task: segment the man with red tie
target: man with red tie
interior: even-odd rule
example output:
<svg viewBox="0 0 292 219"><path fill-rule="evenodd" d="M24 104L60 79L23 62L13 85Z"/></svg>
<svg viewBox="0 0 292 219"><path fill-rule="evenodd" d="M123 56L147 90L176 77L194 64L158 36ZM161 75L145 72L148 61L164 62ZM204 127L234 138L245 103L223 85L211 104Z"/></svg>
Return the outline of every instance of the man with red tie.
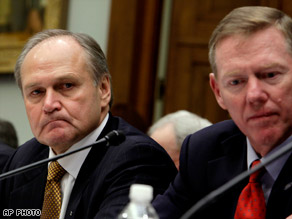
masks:
<svg viewBox="0 0 292 219"><path fill-rule="evenodd" d="M164 195L159 195L153 203L161 219L166 218L178 218L201 199L214 190L225 184L235 177L263 160L268 156L291 142L292 122L292 19L279 10L266 7L241 7L230 12L219 24L212 34L209 44L209 58L213 72L209 75L210 85L218 103L223 109L228 111L232 120L221 122L187 137L183 144L181 152L179 173ZM292 214L292 156L291 151L265 167L259 172L242 182L226 193L208 207L198 212L193 218L257 218L278 219L285 218Z"/></svg>

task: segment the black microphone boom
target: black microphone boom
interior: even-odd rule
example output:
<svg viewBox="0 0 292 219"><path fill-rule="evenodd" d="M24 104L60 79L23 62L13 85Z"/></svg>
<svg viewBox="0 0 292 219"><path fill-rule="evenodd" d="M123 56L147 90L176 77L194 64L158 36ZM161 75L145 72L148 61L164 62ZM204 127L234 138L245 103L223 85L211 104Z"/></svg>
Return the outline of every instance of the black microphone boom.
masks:
<svg viewBox="0 0 292 219"><path fill-rule="evenodd" d="M125 136L123 132L119 130L113 130L104 137L107 141L107 146L112 145L116 146L123 142L125 140Z"/></svg>
<svg viewBox="0 0 292 219"><path fill-rule="evenodd" d="M184 214L181 218L182 219L186 219L190 218L195 214L207 207L211 202L215 202L219 197L219 196L223 195L232 188L255 172L272 162L274 161L283 155L291 151L292 149L292 142L290 142L290 143L281 148L265 158L263 158L262 162L257 165L253 168L249 170L243 172L217 189L213 191L200 200Z"/></svg>
<svg viewBox="0 0 292 219"><path fill-rule="evenodd" d="M125 136L122 131L118 130L114 130L110 132L109 132L106 136L95 142L91 144L83 146L72 151L63 153L51 158L44 159L28 165L10 171L2 174L0 176L0 180L13 176L26 171L40 166L50 162L55 161L61 158L68 156L72 154L86 149L91 147L95 145L105 144L107 146L113 145L116 146L123 142L125 140Z"/></svg>

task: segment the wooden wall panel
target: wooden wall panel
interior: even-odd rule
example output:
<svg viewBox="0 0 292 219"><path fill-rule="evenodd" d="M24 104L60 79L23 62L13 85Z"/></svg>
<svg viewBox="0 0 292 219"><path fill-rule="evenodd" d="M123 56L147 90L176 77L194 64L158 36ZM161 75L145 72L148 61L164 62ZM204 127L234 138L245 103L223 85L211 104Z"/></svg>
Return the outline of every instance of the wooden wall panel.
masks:
<svg viewBox="0 0 292 219"><path fill-rule="evenodd" d="M112 78L113 91L114 95L114 103L112 109L113 114L121 116L137 127L145 131L152 121L154 97L154 89L156 73L160 24L162 5L162 1L152 0L112 0L112 4L110 25L108 49L107 57Z"/></svg>
<svg viewBox="0 0 292 219"><path fill-rule="evenodd" d="M219 107L210 88L208 75L211 71L208 60L208 43L210 35L218 23L228 12L237 7L251 5L262 5L279 8L288 14L292 15L292 6L289 0L226 0L222 1L214 0L173 0L171 27L166 82L164 97L164 114L183 109L189 110L209 119L213 123L229 118L228 114ZM135 120L131 123L145 131L152 122L155 83L160 24L163 0L112 0L112 5L108 49L108 56L109 68L113 78L114 102L113 111L129 120Z"/></svg>
<svg viewBox="0 0 292 219"><path fill-rule="evenodd" d="M209 85L209 78L208 76L211 71L208 60L208 43L211 33L222 18L233 9L237 7L251 5L262 5L280 8L287 12L291 12L292 6L288 5L288 0L283 1L271 0L226 0L222 1L212 0L173 0L173 9L170 40L170 49L168 63L166 82L166 90L164 100L165 103L164 114L166 114L177 110L184 109L194 112L208 119L213 122L217 122L225 119L229 119L228 113L220 108L217 103Z"/></svg>

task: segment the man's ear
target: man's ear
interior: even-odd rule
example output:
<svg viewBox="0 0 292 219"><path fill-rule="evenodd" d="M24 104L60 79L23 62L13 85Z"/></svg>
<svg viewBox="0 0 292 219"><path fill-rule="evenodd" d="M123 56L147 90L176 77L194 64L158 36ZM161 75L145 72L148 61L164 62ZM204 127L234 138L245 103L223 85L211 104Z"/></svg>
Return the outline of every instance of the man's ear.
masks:
<svg viewBox="0 0 292 219"><path fill-rule="evenodd" d="M102 77L99 83L100 86L99 86L101 97L101 105L105 107L106 106L108 105L111 99L111 85L109 77L106 75Z"/></svg>
<svg viewBox="0 0 292 219"><path fill-rule="evenodd" d="M222 109L227 110L226 106L225 105L224 101L221 95L220 89L218 84L214 73L210 73L209 76L209 82L212 90L214 94L217 101L217 102Z"/></svg>

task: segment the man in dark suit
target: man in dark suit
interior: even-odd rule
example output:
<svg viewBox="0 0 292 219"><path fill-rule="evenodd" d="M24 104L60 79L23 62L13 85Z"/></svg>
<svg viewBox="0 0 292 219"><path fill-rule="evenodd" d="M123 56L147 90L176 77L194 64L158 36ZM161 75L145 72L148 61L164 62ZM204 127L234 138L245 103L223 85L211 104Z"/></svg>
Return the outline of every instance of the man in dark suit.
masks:
<svg viewBox="0 0 292 219"><path fill-rule="evenodd" d="M5 144L0 141L0 173L1 173L9 157L13 154L14 150L13 148Z"/></svg>
<svg viewBox="0 0 292 219"><path fill-rule="evenodd" d="M228 182L236 176L249 168L254 161L262 161L268 156L291 142L292 126L292 40L292 19L277 9L265 7L242 7L234 10L223 19L212 34L209 45L209 57L213 72L210 76L210 84L218 103L223 109L228 110L232 120L221 122L187 137L182 146L180 161L180 170L174 181L163 195L158 195L153 203L161 219L178 218L201 199L214 190ZM195 218L259 218L280 219L285 218L292 214L292 156L291 151L265 167L255 181L248 183L248 179L240 183L209 206L193 215ZM259 185L256 189L258 193L257 200L261 200L261 211L255 207L256 202L252 201L245 205L240 205L249 197L241 198L247 191L242 188L252 187L253 182ZM245 217L253 210L252 216L258 213L257 217ZM244 208L252 203L249 209ZM243 212L243 216L237 216Z"/></svg>
<svg viewBox="0 0 292 219"><path fill-rule="evenodd" d="M49 169L49 175L47 164L1 181L0 188L0 202L1 209L13 209L12 217L23 216L28 212L19 212L19 209L35 209L35 215L39 215L40 211L51 213L57 209L57 216L53 218L115 218L127 203L130 184L136 183L149 184L153 186L155 195L164 191L176 173L176 169L170 158L158 144L120 118L112 116L109 111L112 100L110 77L105 57L98 44L90 37L84 34L76 34L63 30L48 30L39 33L32 37L26 45L16 64L15 71L15 78L23 94L26 109L31 128L35 138L20 146L9 161L5 171L12 170L37 161L71 151L84 145L90 144L103 137L112 130L122 130L126 137L125 141L118 146L110 145L97 145L93 147L58 160L57 166L65 175L55 184L59 191L58 196L54 202L46 198L50 196L48 190L52 181L47 180L51 175L51 163ZM43 213L41 218L52 218ZM57 204L60 197L61 205ZM50 209L55 204L56 208ZM7 214L6 210L1 212Z"/></svg>
<svg viewBox="0 0 292 219"><path fill-rule="evenodd" d="M14 126L10 121L6 120L0 119L0 141L5 144L15 149L18 147L18 139L16 130Z"/></svg>
<svg viewBox="0 0 292 219"><path fill-rule="evenodd" d="M11 122L1 119L0 120L0 173L1 173L6 163L15 150L13 149L17 148L18 142L18 140L15 128L14 127Z"/></svg>

